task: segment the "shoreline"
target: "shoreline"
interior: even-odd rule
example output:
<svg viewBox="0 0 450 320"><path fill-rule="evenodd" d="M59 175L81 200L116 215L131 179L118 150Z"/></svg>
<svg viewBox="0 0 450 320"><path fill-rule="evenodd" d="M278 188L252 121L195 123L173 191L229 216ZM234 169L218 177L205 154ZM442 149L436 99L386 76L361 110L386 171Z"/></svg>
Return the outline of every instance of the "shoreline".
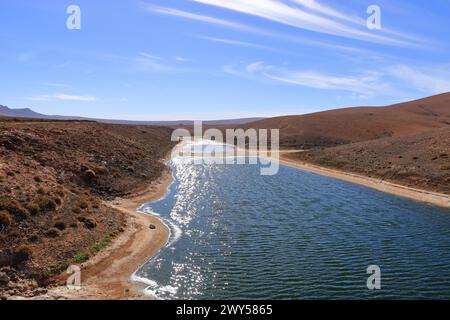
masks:
<svg viewBox="0 0 450 320"><path fill-rule="evenodd" d="M168 166L162 176L144 189L140 190L130 197L117 198L104 204L110 207L120 211L125 215L127 222L125 230L107 247L81 266L81 277L82 287L78 290L71 290L63 286L50 288L47 293L37 299L72 300L124 300L133 299L152 300L156 299L143 293L144 284L133 280L132 277L139 268L161 250L168 242L170 235L170 230L159 217L137 211L143 204L159 200L165 196L173 180L172 172ZM150 230L149 225L154 225L156 229Z"/></svg>
<svg viewBox="0 0 450 320"><path fill-rule="evenodd" d="M415 201L429 204L445 208L450 208L450 196L448 195L420 189L413 188L390 182L353 173L328 168L290 159L283 157L282 150L280 153L279 162L287 166L308 171L324 176L330 177L349 182L364 186L383 192Z"/></svg>

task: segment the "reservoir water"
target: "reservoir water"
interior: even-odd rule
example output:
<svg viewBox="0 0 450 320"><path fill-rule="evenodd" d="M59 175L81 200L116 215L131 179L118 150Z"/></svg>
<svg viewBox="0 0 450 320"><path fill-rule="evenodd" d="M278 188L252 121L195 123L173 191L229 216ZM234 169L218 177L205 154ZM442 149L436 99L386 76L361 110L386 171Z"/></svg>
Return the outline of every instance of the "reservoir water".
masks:
<svg viewBox="0 0 450 320"><path fill-rule="evenodd" d="M450 210L419 203L346 182L281 165L278 175L262 177L258 165L195 164L189 158L174 158L169 163L175 178L165 199L141 207L142 211L159 215L171 229L169 244L136 272L136 277L148 283L147 293L165 299L416 299L421 298L450 299ZM381 290L368 290L366 283L369 276L366 271L371 264L381 268Z"/></svg>

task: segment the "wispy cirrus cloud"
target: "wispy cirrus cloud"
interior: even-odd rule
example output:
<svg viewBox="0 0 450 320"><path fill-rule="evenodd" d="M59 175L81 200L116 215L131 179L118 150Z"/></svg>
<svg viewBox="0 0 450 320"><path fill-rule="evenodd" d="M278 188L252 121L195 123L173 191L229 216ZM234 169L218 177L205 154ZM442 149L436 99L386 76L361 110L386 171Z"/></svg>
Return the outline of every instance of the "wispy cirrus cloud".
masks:
<svg viewBox="0 0 450 320"><path fill-rule="evenodd" d="M42 83L44 86L60 88L71 88L71 86L66 84L53 82L46 82Z"/></svg>
<svg viewBox="0 0 450 320"><path fill-rule="evenodd" d="M193 60L191 59L180 56L176 56L172 58L175 59L173 60L180 62L190 62Z"/></svg>
<svg viewBox="0 0 450 320"><path fill-rule="evenodd" d="M386 32L382 31L378 33L370 32L366 29L364 20L356 18L313 0L291 0L287 1L271 0L192 0L196 2L254 16L296 28L320 33L370 42L409 47L410 46L419 45L419 43L412 43L413 37L409 36L404 38L400 32Z"/></svg>
<svg viewBox="0 0 450 320"><path fill-rule="evenodd" d="M93 102L98 101L98 98L93 96L83 95L74 95L61 93L57 93L55 94L45 94L27 98L27 100L34 101L52 101L56 100L63 101L69 101L88 102Z"/></svg>
<svg viewBox="0 0 450 320"><path fill-rule="evenodd" d="M209 41L226 44L234 46L238 46L243 47L261 49L271 51L281 51L274 48L250 42L234 40L207 36L200 35L196 37L198 38Z"/></svg>
<svg viewBox="0 0 450 320"><path fill-rule="evenodd" d="M145 4L144 7L146 11L154 13L176 17L178 18L191 20L212 25L258 35L260 36L269 37L279 40L295 43L302 45L316 46L327 49L355 53L371 53L364 50L349 46L339 44L335 44L325 41L310 39L306 37L298 35L291 35L286 33L276 32L257 27L255 27L229 20L203 15L181 10L165 7L157 6L149 4Z"/></svg>
<svg viewBox="0 0 450 320"><path fill-rule="evenodd" d="M197 21L215 25L230 28L247 32L259 33L263 32L259 29L243 24L224 19L198 14L172 8L146 4L145 6L145 10L156 13Z"/></svg>
<svg viewBox="0 0 450 320"><path fill-rule="evenodd" d="M393 96L401 96L408 92L417 92L429 94L436 94L450 91L450 72L441 70L449 70L440 66L436 66L432 68L416 68L405 65L394 65L378 69L376 71L368 70L346 75L339 75L309 70L305 70L289 68L271 65L259 61L247 64L243 66L228 65L223 67L223 71L229 74L263 82L292 85L325 90L333 90L351 92L353 97L362 97L367 98L374 95Z"/></svg>
<svg viewBox="0 0 450 320"><path fill-rule="evenodd" d="M386 72L400 80L404 83L422 92L427 93L436 94L446 92L450 92L450 78L449 65L435 68L419 68L406 65L396 65L386 69Z"/></svg>
<svg viewBox="0 0 450 320"><path fill-rule="evenodd" d="M139 56L149 59L154 60L162 60L162 58L158 56L150 54L151 53L141 52L143 51L139 52Z"/></svg>
<svg viewBox="0 0 450 320"><path fill-rule="evenodd" d="M380 74L375 72L368 72L356 75L339 76L308 70L295 70L291 68L282 67L265 64L264 62L255 62L243 66L240 70L235 67L226 66L223 70L227 73L262 81L300 86L318 89L335 90L340 90L352 92L356 92L362 94L373 94L381 90L385 91L389 89L388 85L380 83Z"/></svg>
<svg viewBox="0 0 450 320"><path fill-rule="evenodd" d="M138 72L147 73L167 73L184 72L188 69L178 67L166 59L162 57L149 53L141 51L136 54L132 56L114 55L112 54L102 55L102 59L108 60L113 63L123 66L124 71ZM175 59L177 61L181 61L176 59Z"/></svg>
<svg viewBox="0 0 450 320"><path fill-rule="evenodd" d="M309 10L331 17L346 21L360 24L364 23L364 20L358 17L343 13L329 6L319 3L314 0L290 0L290 2L297 4Z"/></svg>

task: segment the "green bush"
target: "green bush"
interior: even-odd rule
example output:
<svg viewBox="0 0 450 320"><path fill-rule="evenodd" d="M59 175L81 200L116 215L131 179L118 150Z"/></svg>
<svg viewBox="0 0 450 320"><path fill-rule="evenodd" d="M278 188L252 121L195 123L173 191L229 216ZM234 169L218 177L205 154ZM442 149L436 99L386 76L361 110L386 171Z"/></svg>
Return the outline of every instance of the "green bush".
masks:
<svg viewBox="0 0 450 320"><path fill-rule="evenodd" d="M77 253L73 258L74 262L78 264L80 264L86 262L90 257L89 253Z"/></svg>
<svg viewBox="0 0 450 320"><path fill-rule="evenodd" d="M111 241L111 236L109 235L105 235L102 239L102 240L95 244L90 250L91 253L93 254L97 253L103 248L107 246Z"/></svg>

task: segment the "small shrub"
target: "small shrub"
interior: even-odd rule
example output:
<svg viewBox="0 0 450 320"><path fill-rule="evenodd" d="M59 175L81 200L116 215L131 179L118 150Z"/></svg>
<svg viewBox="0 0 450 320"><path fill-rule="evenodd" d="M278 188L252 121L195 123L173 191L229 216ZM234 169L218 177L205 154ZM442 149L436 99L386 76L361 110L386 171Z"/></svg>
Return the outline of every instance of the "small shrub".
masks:
<svg viewBox="0 0 450 320"><path fill-rule="evenodd" d="M65 193L64 193L63 189L58 189L56 192L58 196L63 197L64 197Z"/></svg>
<svg viewBox="0 0 450 320"><path fill-rule="evenodd" d="M78 216L78 221L82 222L88 229L92 229L96 227L97 225L97 223L92 219L88 218L84 216L80 216L79 218Z"/></svg>
<svg viewBox="0 0 450 320"><path fill-rule="evenodd" d="M5 210L14 215L18 217L23 219L27 218L29 213L28 212L18 201L14 200L7 199L5 200L0 200L0 210Z"/></svg>
<svg viewBox="0 0 450 320"><path fill-rule="evenodd" d="M54 197L53 200L57 205L61 205L62 203L61 199L58 197Z"/></svg>
<svg viewBox="0 0 450 320"><path fill-rule="evenodd" d="M13 253L12 260L13 266L17 266L29 260L32 256L32 252L31 248L25 245L21 245L15 249Z"/></svg>
<svg viewBox="0 0 450 320"><path fill-rule="evenodd" d="M35 215L38 214L40 209L38 205L34 203L30 203L26 205L26 209L28 210L31 215Z"/></svg>
<svg viewBox="0 0 450 320"><path fill-rule="evenodd" d="M103 248L108 245L111 241L111 236L109 235L105 235L100 242L96 243L90 250L91 253L93 254L97 253Z"/></svg>
<svg viewBox="0 0 450 320"><path fill-rule="evenodd" d="M66 229L66 225L63 221L59 220L54 223L54 227L57 228L57 229L62 231Z"/></svg>
<svg viewBox="0 0 450 320"><path fill-rule="evenodd" d="M93 254L98 253L101 249L101 245L98 243L94 245L90 250L91 253Z"/></svg>
<svg viewBox="0 0 450 320"><path fill-rule="evenodd" d="M98 209L99 208L101 204L101 200L98 198L94 198L92 201L92 207L96 209Z"/></svg>
<svg viewBox="0 0 450 320"><path fill-rule="evenodd" d="M57 206L55 202L53 200L46 196L39 198L37 202L39 207L41 211L53 211L55 210Z"/></svg>
<svg viewBox="0 0 450 320"><path fill-rule="evenodd" d="M39 176L35 176L34 179L36 182L41 183L42 181L42 180Z"/></svg>
<svg viewBox="0 0 450 320"><path fill-rule="evenodd" d="M37 242L39 239L38 235L34 234L32 235L29 237L28 236L28 241L32 242L33 243Z"/></svg>
<svg viewBox="0 0 450 320"><path fill-rule="evenodd" d="M89 253L79 253L74 256L73 259L75 263L80 264L86 262L90 257Z"/></svg>
<svg viewBox="0 0 450 320"><path fill-rule="evenodd" d="M103 239L102 239L100 243L102 246L103 247L110 243L111 241L111 237L109 235L105 235Z"/></svg>
<svg viewBox="0 0 450 320"><path fill-rule="evenodd" d="M81 209L78 207L74 207L73 209L72 207L72 212L76 214L80 214L81 213Z"/></svg>
<svg viewBox="0 0 450 320"><path fill-rule="evenodd" d="M80 200L78 203L79 208L82 209L87 209L88 207L88 203L84 200Z"/></svg>
<svg viewBox="0 0 450 320"><path fill-rule="evenodd" d="M12 222L12 218L10 214L6 211L1 211L0 214L0 227L4 227L9 226Z"/></svg>
<svg viewBox="0 0 450 320"><path fill-rule="evenodd" d="M104 166L96 166L94 169L95 173L98 174L106 174L108 173L108 169Z"/></svg>
<svg viewBox="0 0 450 320"><path fill-rule="evenodd" d="M49 228L46 232L46 235L51 238L56 238L60 236L60 230L54 227Z"/></svg>

